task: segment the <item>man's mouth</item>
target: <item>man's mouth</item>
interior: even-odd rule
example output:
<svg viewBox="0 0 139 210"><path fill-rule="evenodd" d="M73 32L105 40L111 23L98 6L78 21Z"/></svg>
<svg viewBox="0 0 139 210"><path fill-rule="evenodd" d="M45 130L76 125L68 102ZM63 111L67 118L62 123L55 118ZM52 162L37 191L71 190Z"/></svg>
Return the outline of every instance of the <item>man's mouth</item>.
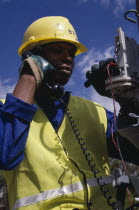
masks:
<svg viewBox="0 0 139 210"><path fill-rule="evenodd" d="M66 65L64 65L60 66L57 70L57 71L64 72L70 74L71 72L71 67Z"/></svg>

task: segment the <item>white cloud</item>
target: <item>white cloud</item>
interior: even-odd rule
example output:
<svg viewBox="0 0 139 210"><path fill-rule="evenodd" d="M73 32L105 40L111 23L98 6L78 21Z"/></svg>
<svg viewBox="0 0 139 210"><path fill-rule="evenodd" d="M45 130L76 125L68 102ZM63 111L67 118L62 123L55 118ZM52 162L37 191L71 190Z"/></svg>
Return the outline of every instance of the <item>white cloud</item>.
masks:
<svg viewBox="0 0 139 210"><path fill-rule="evenodd" d="M100 104L104 107L112 112L114 112L114 106L116 109L116 114L118 114L120 107L118 103L117 102L113 102L113 100L107 97L100 96L94 89L92 91L91 100Z"/></svg>
<svg viewBox="0 0 139 210"><path fill-rule="evenodd" d="M125 7L128 5L133 5L133 3L135 8L135 0L112 0L114 1L110 0L78 0L80 4L81 3L86 3L90 1L91 3L91 1L97 3L98 3L102 6L107 6L105 7L112 6L113 8L113 12L116 16L120 13L125 11Z"/></svg>
<svg viewBox="0 0 139 210"><path fill-rule="evenodd" d="M113 11L115 15L117 15L121 12L124 12L125 11L125 7L128 5L130 5L134 3L135 5L135 0L115 0L114 6L115 4L114 9Z"/></svg>
<svg viewBox="0 0 139 210"><path fill-rule="evenodd" d="M76 81L72 78L71 77L67 85L66 86L67 89L70 89L72 86L76 85L75 82Z"/></svg>
<svg viewBox="0 0 139 210"><path fill-rule="evenodd" d="M6 97L6 93L12 93L15 86L14 82L10 79L6 79L4 80L0 80L0 99L4 99Z"/></svg>
<svg viewBox="0 0 139 210"><path fill-rule="evenodd" d="M114 46L109 46L111 47L106 48L103 53L101 50L97 50L94 48L90 49L86 54L87 55L83 55L81 58L81 59L76 65L79 69L83 69L82 70L83 75L86 71L90 69L90 67L94 64L99 63L100 60L104 60L106 59L114 56Z"/></svg>

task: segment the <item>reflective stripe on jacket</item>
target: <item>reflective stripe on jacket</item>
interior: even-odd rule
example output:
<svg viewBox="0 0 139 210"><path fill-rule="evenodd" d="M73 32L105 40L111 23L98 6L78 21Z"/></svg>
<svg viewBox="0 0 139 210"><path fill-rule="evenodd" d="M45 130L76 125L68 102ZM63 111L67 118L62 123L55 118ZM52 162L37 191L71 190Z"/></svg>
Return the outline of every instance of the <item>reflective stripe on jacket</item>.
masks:
<svg viewBox="0 0 139 210"><path fill-rule="evenodd" d="M83 153L72 129L67 116L65 116L57 134L51 124L41 109L39 109L34 117L30 126L30 130L26 146L25 154L25 158L17 168L13 170L5 172L5 177L9 186L9 196L11 209L30 210L47 209L60 210L78 208L82 209L87 207L87 201L92 200L93 204L92 209L97 210L110 209L105 198L103 196L98 185L92 184L88 184L95 182L94 177L90 169ZM109 174L107 148L105 136L106 136L107 122L106 114L104 108L99 105L88 100L73 96L71 96L68 107L80 133L93 161L91 162L96 164L96 168L99 172L97 176L101 176L110 183ZM109 193L113 195L112 188Z"/></svg>

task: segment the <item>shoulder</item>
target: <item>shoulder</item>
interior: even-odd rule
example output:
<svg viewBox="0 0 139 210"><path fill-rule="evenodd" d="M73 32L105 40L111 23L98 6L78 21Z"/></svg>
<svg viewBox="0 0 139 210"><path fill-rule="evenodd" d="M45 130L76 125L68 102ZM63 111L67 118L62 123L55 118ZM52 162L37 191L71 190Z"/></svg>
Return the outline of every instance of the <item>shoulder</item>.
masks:
<svg viewBox="0 0 139 210"><path fill-rule="evenodd" d="M87 114L91 117L100 119L105 120L107 119L107 116L105 108L99 104L90 100L83 98L75 96L71 96L70 99L69 104L69 108L72 108L72 110L77 110L75 111L83 114L81 115L86 115L87 117Z"/></svg>
<svg viewBox="0 0 139 210"><path fill-rule="evenodd" d="M85 119L87 119L88 123L96 123L96 125L101 127L103 125L105 127L105 131L106 131L107 125L107 117L105 108L99 104L90 100L75 96L71 96L70 98L69 105L69 110L71 110L71 114L72 112L74 116L77 115L78 115L80 121L80 118Z"/></svg>
<svg viewBox="0 0 139 210"><path fill-rule="evenodd" d="M95 107L99 109L100 108L101 109L105 109L103 106L93 101L80 97L71 95L70 98L71 101L74 102L81 103L82 104L86 104L86 106L90 106Z"/></svg>

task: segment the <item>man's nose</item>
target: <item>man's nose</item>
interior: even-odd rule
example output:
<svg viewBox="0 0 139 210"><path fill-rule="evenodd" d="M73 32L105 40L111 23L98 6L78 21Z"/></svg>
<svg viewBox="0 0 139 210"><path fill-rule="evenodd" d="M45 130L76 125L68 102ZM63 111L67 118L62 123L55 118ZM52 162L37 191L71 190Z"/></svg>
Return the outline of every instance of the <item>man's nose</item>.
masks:
<svg viewBox="0 0 139 210"><path fill-rule="evenodd" d="M63 54L63 59L64 59L70 62L71 64L73 61L73 57L72 57L70 52L68 51L70 50L65 50Z"/></svg>

